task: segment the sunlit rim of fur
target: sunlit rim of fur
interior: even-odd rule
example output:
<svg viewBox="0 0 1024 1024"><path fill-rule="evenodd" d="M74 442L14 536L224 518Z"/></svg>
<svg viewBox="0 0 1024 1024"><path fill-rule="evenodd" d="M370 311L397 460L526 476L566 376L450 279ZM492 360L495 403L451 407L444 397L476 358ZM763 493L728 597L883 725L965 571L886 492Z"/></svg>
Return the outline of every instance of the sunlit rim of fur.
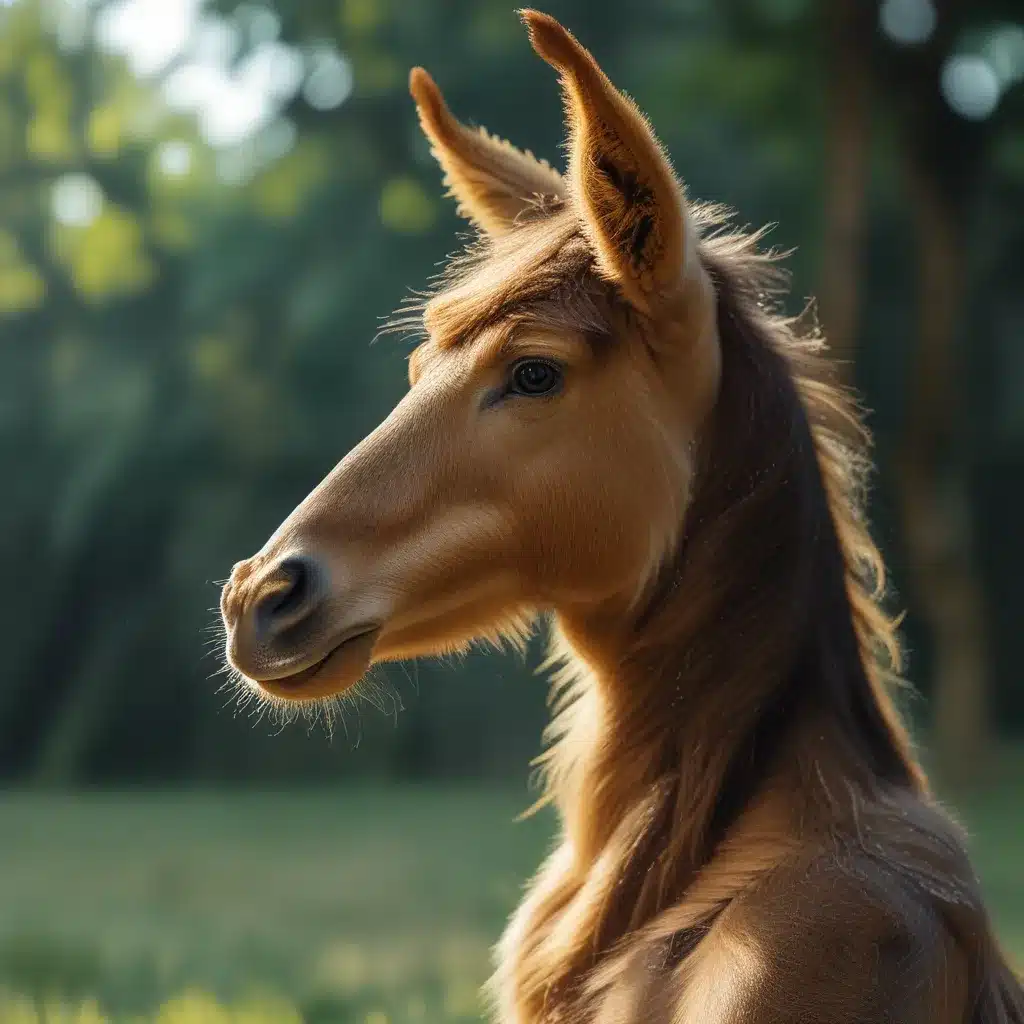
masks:
<svg viewBox="0 0 1024 1024"><path fill-rule="evenodd" d="M717 265L726 265L733 286L759 313L772 343L785 356L806 412L847 569L847 583L854 620L866 664L893 682L901 681L902 655L897 631L903 615L891 616L881 606L890 593L883 558L868 529L866 510L873 464L870 455L873 440L865 422L866 411L854 391L839 381L835 361L828 355L826 339L820 329L813 300L796 316L783 313L779 298L788 290L789 274L781 264L792 252L759 248L771 226L752 231L734 229L730 223L733 214L725 205L708 203L693 206L694 219L702 233L701 251Z"/></svg>
<svg viewBox="0 0 1024 1024"><path fill-rule="evenodd" d="M382 714L395 719L404 708L400 693L387 676L385 665L375 666L354 686L345 692L328 697L285 699L267 693L258 683L231 665L226 656L226 630L218 614L206 628L211 635L205 644L208 648L206 656L219 652L220 665L209 677L225 676L216 692L228 694L225 706L234 704L236 714L246 713L256 726L266 719L279 731L301 720L305 722L309 731L322 727L328 738L332 738L339 724L350 739L347 716L352 711L358 716L362 702L369 704ZM511 615L502 623L467 642L453 645L433 656L438 660L451 662L465 657L475 647L524 657L535 630L536 615L527 611L522 611Z"/></svg>

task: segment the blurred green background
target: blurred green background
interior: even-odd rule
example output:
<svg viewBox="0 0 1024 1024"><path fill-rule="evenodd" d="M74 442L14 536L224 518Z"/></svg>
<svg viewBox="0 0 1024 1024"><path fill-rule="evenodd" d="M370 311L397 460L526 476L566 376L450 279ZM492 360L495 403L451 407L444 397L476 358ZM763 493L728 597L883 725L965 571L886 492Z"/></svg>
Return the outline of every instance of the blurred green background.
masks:
<svg viewBox="0 0 1024 1024"><path fill-rule="evenodd" d="M410 289L425 284L464 230L442 190L405 88L409 66L426 64L459 114L552 159L561 153L561 108L553 73L532 54L512 6L502 0L8 0L0 3L0 567L0 946L0 1020L217 1022L477 1020L489 947L552 835L547 816L516 825L546 713L536 647L524 662L495 655L393 668L329 730L257 719L220 692L208 626L231 563L254 553L289 511L403 393L408 342L370 339ZM812 294L847 376L866 396L879 464L871 511L904 609L913 695L904 702L943 793L966 822L1002 934L1024 960L1024 686L1024 589L1024 10L1008 0L547 0L651 118L694 196L734 206L742 224L777 223L768 240L792 255L794 314Z"/></svg>

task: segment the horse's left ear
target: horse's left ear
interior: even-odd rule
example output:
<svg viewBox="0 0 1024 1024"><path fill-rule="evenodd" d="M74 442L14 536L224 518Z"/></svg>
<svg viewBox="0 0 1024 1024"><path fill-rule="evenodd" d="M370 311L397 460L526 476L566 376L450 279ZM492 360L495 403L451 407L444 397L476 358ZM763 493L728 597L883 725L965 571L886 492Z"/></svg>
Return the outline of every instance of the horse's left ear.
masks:
<svg viewBox="0 0 1024 1024"><path fill-rule="evenodd" d="M586 49L554 18L533 10L521 11L535 51L559 72L566 101L570 156L568 178L571 195L596 253L601 274L618 285L633 305L650 314L665 300L678 300L687 282L702 279L694 234L689 222L685 195L666 155L642 113L631 100L616 89Z"/></svg>
<svg viewBox="0 0 1024 1024"><path fill-rule="evenodd" d="M435 82L425 70L417 67L411 70L409 84L418 112L421 126L431 145L431 150L445 174L445 183L458 205L458 210L486 234L500 234L512 228L520 215L540 200L563 199L567 190L561 176L545 162L480 129L469 128L453 116Z"/></svg>

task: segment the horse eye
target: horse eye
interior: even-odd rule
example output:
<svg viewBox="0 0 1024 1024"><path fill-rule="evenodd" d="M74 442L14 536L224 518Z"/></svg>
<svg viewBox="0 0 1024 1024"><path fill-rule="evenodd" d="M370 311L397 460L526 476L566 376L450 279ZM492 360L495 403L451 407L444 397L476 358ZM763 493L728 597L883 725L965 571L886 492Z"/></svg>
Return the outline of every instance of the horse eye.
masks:
<svg viewBox="0 0 1024 1024"><path fill-rule="evenodd" d="M527 396L534 397L550 394L558 388L562 380L562 371L556 364L544 360L531 359L521 361L513 368L511 380L511 392Z"/></svg>

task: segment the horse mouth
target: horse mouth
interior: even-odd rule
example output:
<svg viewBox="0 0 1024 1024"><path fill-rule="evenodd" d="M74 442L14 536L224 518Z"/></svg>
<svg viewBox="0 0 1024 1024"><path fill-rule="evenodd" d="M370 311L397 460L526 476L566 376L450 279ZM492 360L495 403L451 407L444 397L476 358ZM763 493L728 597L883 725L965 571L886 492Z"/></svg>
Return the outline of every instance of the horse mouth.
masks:
<svg viewBox="0 0 1024 1024"><path fill-rule="evenodd" d="M255 680L259 687L272 696L287 701L306 701L334 696L344 692L359 682L369 667L374 647L381 628L379 625L369 625L348 633L333 646L319 661L293 674L274 679Z"/></svg>

